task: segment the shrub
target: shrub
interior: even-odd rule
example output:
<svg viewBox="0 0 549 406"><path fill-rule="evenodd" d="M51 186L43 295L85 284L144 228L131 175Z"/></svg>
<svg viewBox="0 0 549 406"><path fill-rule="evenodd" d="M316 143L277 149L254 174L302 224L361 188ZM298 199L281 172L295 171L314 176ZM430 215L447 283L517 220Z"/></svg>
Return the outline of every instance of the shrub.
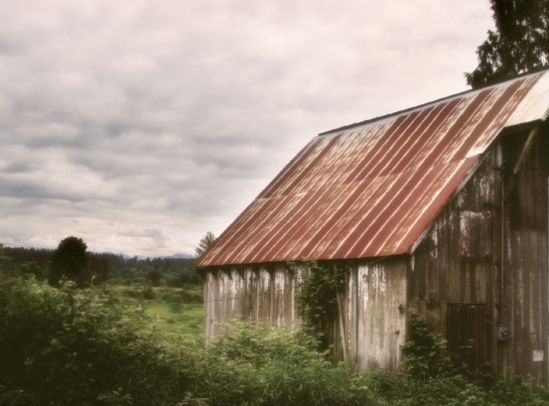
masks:
<svg viewBox="0 0 549 406"><path fill-rule="evenodd" d="M144 286L143 285L142 294L143 298L149 300L154 300L156 297L155 293L153 289L152 284L153 283L149 282Z"/></svg>
<svg viewBox="0 0 549 406"><path fill-rule="evenodd" d="M355 377L345 365L334 367L325 358L326 352L317 352L318 335L311 335L310 330L302 326L297 326L291 331L271 327L263 322L255 329L249 322L235 321L232 325L224 327L218 338L210 341L204 350L198 345L191 346L187 345L180 346L181 355L177 358L185 365L180 368L192 369L195 382L183 399L178 405L207 404L212 405L375 405L382 399L368 388L355 383Z"/></svg>
<svg viewBox="0 0 549 406"><path fill-rule="evenodd" d="M411 335L402 347L406 355L406 366L407 370L412 376L421 377L436 376L443 372L450 364L449 358L445 356L446 342L440 335L428 330L426 318L417 313L413 313L411 319Z"/></svg>
<svg viewBox="0 0 549 406"><path fill-rule="evenodd" d="M146 278L142 277L134 277L132 281L132 285L145 285L146 283Z"/></svg>
<svg viewBox="0 0 549 406"><path fill-rule="evenodd" d="M541 386L535 385L532 376L529 382L520 383L512 382L509 378L503 377L498 380L494 385L489 388L489 397L493 400L495 404L504 405L515 405L519 406L528 405L549 405L549 393L545 387ZM510 375L513 376L512 372L508 371Z"/></svg>
<svg viewBox="0 0 549 406"><path fill-rule="evenodd" d="M162 300L167 303L174 304L180 304L184 303L184 301L183 297L176 292L170 291L169 292L162 295Z"/></svg>
<svg viewBox="0 0 549 406"><path fill-rule="evenodd" d="M181 382L176 386L178 391L184 387L183 375L177 376L167 363L159 332L152 326L146 334L139 333L135 326L122 322L113 299L108 290L95 288L74 290L72 282L62 281L59 290L32 278L25 279L11 272L1 272L0 277L0 364L0 405L31 404L119 404L149 405L159 400L167 399L174 394L166 391L166 382Z"/></svg>
<svg viewBox="0 0 549 406"><path fill-rule="evenodd" d="M143 285L139 284L124 288L122 291L123 295L134 298L139 299L153 300L157 298L151 283L147 283Z"/></svg>
<svg viewBox="0 0 549 406"><path fill-rule="evenodd" d="M162 295L161 297L163 301L172 304L195 303L203 303L203 294L200 288L195 287L192 289L183 288L182 290L170 288L160 289L159 291Z"/></svg>

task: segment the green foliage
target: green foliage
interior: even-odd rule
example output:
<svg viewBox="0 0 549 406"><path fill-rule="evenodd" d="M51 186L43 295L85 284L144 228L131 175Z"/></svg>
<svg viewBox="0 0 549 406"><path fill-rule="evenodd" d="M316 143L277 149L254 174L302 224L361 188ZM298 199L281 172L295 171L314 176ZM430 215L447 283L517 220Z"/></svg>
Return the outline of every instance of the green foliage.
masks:
<svg viewBox="0 0 549 406"><path fill-rule="evenodd" d="M154 406L181 405L394 405L406 406L435 405L549 405L549 397L546 390L531 383L519 384L503 379L490 387L483 387L470 382L462 376L439 375L424 373L424 380L408 374L396 374L380 370L367 373L352 373L346 364L334 365L326 360L326 352L318 351L319 335L303 325L296 325L290 330L275 328L263 322L256 326L244 321L234 321L231 325L223 326L217 339L177 334L163 335L162 319L170 329L175 329L185 315L195 310L199 321L201 306L184 304L181 314L168 313L168 303L138 303L138 299L117 296L122 288L111 289L106 286L75 290L73 282L63 280L58 290L32 277L24 278L18 272L0 269L0 405L150 405ZM169 291L156 288L156 297L168 297ZM425 323L419 318L415 324L424 329ZM422 351L429 345L421 344L418 348ZM139 316L134 315L136 308L142 310Z"/></svg>
<svg viewBox="0 0 549 406"><path fill-rule="evenodd" d="M57 248L53 253L50 268L50 283L54 286L56 286L64 275L69 281L76 281L82 284L82 280L78 280L83 276L84 271L88 265L89 259L86 254L87 244L80 238L71 236L66 238L60 242Z"/></svg>
<svg viewBox="0 0 549 406"><path fill-rule="evenodd" d="M152 283L147 283L143 280L143 284L139 283L128 287L120 287L119 291L122 296L130 297L135 299L154 300L160 299L164 302L172 304L193 303L203 304L203 296L202 287L195 286L193 287L180 289L174 288L153 288Z"/></svg>
<svg viewBox="0 0 549 406"><path fill-rule="evenodd" d="M164 354L160 335L153 325L147 334L140 334L135 326L122 322L113 297L108 291L95 288L75 290L73 282L62 280L59 290L32 278L24 279L15 272L4 271L0 275L0 364L0 405L24 404L127 404L154 404L162 380L171 378L174 373L164 361Z"/></svg>
<svg viewBox="0 0 549 406"><path fill-rule="evenodd" d="M3 244L1 242L0 244L0 270L5 269L7 269L8 265L11 260L11 259L9 256L5 255L5 249Z"/></svg>
<svg viewBox="0 0 549 406"><path fill-rule="evenodd" d="M101 285L106 283L110 279L111 269L111 264L108 258L104 256L100 255L89 255L89 262L87 267L85 271L83 279L95 285Z"/></svg>
<svg viewBox="0 0 549 406"><path fill-rule="evenodd" d="M152 282L146 283L144 277L142 283L134 283L131 287L127 287L122 290L123 294L126 296L139 299L153 300L156 299L156 294L152 286Z"/></svg>
<svg viewBox="0 0 549 406"><path fill-rule="evenodd" d="M193 266L194 258L154 258L138 259L137 257L125 258L123 256L109 253L94 253L86 252L90 262L83 275L77 282L85 287L93 277L93 284L99 285L109 279L109 283L121 286L128 286L133 278L140 277L147 278L150 271L157 270L161 276L157 286L180 287L202 285L202 278L195 270ZM4 255L9 259L10 269L17 270L22 274L35 276L39 280L49 280L49 272L51 261L55 251L40 249L17 247L4 247Z"/></svg>
<svg viewBox="0 0 549 406"><path fill-rule="evenodd" d="M153 303L147 302L143 302L137 299L130 299L123 297L120 304L122 319L132 323L143 333L147 332L150 328L151 324L154 323L156 329L160 330L163 335L165 344L177 342L181 336L185 336L189 335L196 336L202 334L202 326L203 306L194 304L179 304L176 313L172 312L171 305L158 300ZM140 306L142 310L139 315L136 311ZM173 323L167 321L173 319Z"/></svg>
<svg viewBox="0 0 549 406"><path fill-rule="evenodd" d="M145 285L146 283L146 278L142 277L134 277L132 281L132 285Z"/></svg>
<svg viewBox="0 0 549 406"><path fill-rule="evenodd" d="M549 55L549 0L490 0L493 12L493 17L496 27L496 32L490 30L486 41L477 48L479 66L472 72L465 74L467 83L474 88L493 83L506 78L525 72L538 70L546 66Z"/></svg>
<svg viewBox="0 0 549 406"><path fill-rule="evenodd" d="M366 386L382 399L384 404L396 406L456 406L460 405L479 406L504 406L549 405L549 394L545 388L528 384L521 384L513 383L503 377L495 385L486 387L470 381L460 374L452 375L445 374L438 376L419 379L408 374L394 373L380 369L375 371L361 374L356 379L362 386Z"/></svg>
<svg viewBox="0 0 549 406"><path fill-rule="evenodd" d="M257 326L253 325L249 322L235 319L232 324L223 326L219 338L210 343L209 352L215 356L222 357L239 362L250 363L256 366L260 366L270 361L283 360L298 363L310 358L313 353L315 357L323 355L316 352L319 344L318 334L306 326L297 324L292 331L273 327L266 321L259 322Z"/></svg>
<svg viewBox="0 0 549 406"><path fill-rule="evenodd" d="M208 231L204 237L200 240L197 248L195 249L195 253L197 257L199 257L214 243L216 238L214 234Z"/></svg>
<svg viewBox="0 0 549 406"><path fill-rule="evenodd" d="M184 360L186 366L192 365L193 374L196 378L194 386L189 389L180 405L204 404L213 405L377 405L379 398L371 391L359 385L355 385L355 377L344 364L335 368L325 358L325 353L317 351L318 337L311 334L308 328L296 325L293 330L278 329L262 323L256 328L247 322L237 321L229 326L224 326L218 339L211 340L203 350L200 342L193 346L187 343L182 346L180 360Z"/></svg>
<svg viewBox="0 0 549 406"><path fill-rule="evenodd" d="M341 274L346 268L336 274L333 269L320 266L316 260L305 260L297 264L290 262L288 263L289 267L293 272L297 272L301 271L301 283L295 297L296 308L304 318L314 325L318 326L320 331L324 331L329 324L337 314L337 289L343 282Z"/></svg>
<svg viewBox="0 0 549 406"><path fill-rule="evenodd" d="M196 287L178 289L171 288L163 289L159 289L158 294L162 296L163 302L179 304L186 303L203 303L203 293L201 287Z"/></svg>
<svg viewBox="0 0 549 406"><path fill-rule="evenodd" d="M8 260L10 269L18 270L22 274L30 276L33 275L40 280L47 280L49 275L50 260L53 253L52 251L44 250L36 250L33 248L28 249L22 248L4 247L4 255Z"/></svg>
<svg viewBox="0 0 549 406"><path fill-rule="evenodd" d="M489 395L495 404L504 405L514 405L521 406L525 405L534 406L549 405L549 393L546 388L540 385L536 385L533 378L531 376L529 381L523 383L516 383L505 377L501 377L494 385L489 388ZM513 376L512 371L509 371L509 375ZM517 377L519 382L521 377Z"/></svg>
<svg viewBox="0 0 549 406"><path fill-rule="evenodd" d="M442 376L435 379L429 379L421 386L421 390L415 395L414 403L420 405L426 405L457 406L461 405L474 406L484 406L489 404L489 399L488 394L479 386L469 381L461 375L453 376Z"/></svg>
<svg viewBox="0 0 549 406"><path fill-rule="evenodd" d="M157 269L153 269L149 271L147 277L147 281L151 282L153 286L159 286L161 278L162 278L162 273Z"/></svg>
<svg viewBox="0 0 549 406"><path fill-rule="evenodd" d="M429 330L427 324L427 320L418 313L413 313L411 319L411 335L402 347L406 354L406 367L408 372L413 376L421 377L434 376L438 375L450 366L449 360L446 356L446 341L439 335Z"/></svg>

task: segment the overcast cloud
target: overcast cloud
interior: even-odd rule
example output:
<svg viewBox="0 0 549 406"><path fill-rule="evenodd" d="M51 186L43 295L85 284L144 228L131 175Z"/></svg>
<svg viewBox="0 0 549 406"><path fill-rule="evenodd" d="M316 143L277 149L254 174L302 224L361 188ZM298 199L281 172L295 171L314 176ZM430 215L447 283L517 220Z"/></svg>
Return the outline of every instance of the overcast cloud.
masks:
<svg viewBox="0 0 549 406"><path fill-rule="evenodd" d="M314 135L325 130L381 115L467 89L462 73L476 68L475 50L492 26L488 0L363 0L359 1L143 0L103 1L23 0L0 2L0 242L12 246L55 248L60 240L70 235L84 238L91 250L153 256L192 253L198 241L208 230L218 235Z"/></svg>

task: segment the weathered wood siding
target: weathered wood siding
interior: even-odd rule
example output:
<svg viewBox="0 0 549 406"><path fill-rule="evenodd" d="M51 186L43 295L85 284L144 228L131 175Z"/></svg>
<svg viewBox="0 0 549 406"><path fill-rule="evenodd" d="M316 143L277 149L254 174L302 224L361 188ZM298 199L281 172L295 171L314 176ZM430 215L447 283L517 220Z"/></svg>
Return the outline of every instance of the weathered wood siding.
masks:
<svg viewBox="0 0 549 406"><path fill-rule="evenodd" d="M344 336L343 341L339 317L335 318L331 326L326 333L326 343L333 346L333 354L336 361L343 359L343 345L354 367L361 369L369 369L382 367L395 370L399 369L402 359L400 347L405 341L406 316L405 311L407 258L399 256L376 260L361 260L356 262L351 271L346 274L344 288L340 295L342 307ZM300 277L291 273L281 265L268 268L260 267L212 269L207 272L205 281L204 334L212 337L218 334L220 324L228 323L239 315L247 319L254 320L269 319L275 326L290 328L294 320L302 320L295 308L295 295L300 283ZM325 266L332 266L328 260Z"/></svg>
<svg viewBox="0 0 549 406"><path fill-rule="evenodd" d="M205 274L204 291L204 308L203 331L206 336L215 337L219 332L220 325L230 322L238 317L255 321L265 319L272 320L275 326L290 328L294 320L301 320L294 308L294 295L296 283L299 275L294 275L288 270L278 264L277 266L233 267L226 267L209 269Z"/></svg>
<svg viewBox="0 0 549 406"><path fill-rule="evenodd" d="M356 287L358 293L354 295L357 301L355 310L351 303L349 315L357 319L357 325L356 334L351 334L352 340L356 341L357 367L362 370L373 369L380 367L398 371L403 360L400 346L404 343L406 336L406 316L405 312L406 300L406 280L407 258L398 256L387 258L369 265L373 260L360 260L358 268L358 278L349 285L349 291L354 290L353 282L358 283Z"/></svg>
<svg viewBox="0 0 549 406"><path fill-rule="evenodd" d="M508 345L501 346L498 359L502 368L514 368L526 378L527 372L537 378L548 373L549 316L548 273L548 208L547 199L549 171L549 132L547 125L536 139L523 169L519 174L506 204L505 279L505 313L506 321L509 326L510 338ZM504 137L504 160L514 164L526 140L527 134L523 133L519 135ZM533 350L545 350L544 362L533 362L532 354ZM506 178L510 177L511 165L505 165Z"/></svg>
<svg viewBox="0 0 549 406"><path fill-rule="evenodd" d="M447 304L484 304L488 347L486 357L496 372L502 373L510 367L525 377L529 373L540 379L547 373L548 327L549 315L547 244L548 213L547 196L549 153L547 127L544 127L536 139L523 169L519 174L505 207L505 279L504 322L511 328L508 342L496 342L496 329L500 319L501 207L502 167L507 181L527 137L527 132L511 134L502 137L488 150L484 161L458 195L438 215L431 229L411 257L408 270L408 312L418 311L428 318L430 326L447 338ZM544 362L532 362L532 350L546 350Z"/></svg>

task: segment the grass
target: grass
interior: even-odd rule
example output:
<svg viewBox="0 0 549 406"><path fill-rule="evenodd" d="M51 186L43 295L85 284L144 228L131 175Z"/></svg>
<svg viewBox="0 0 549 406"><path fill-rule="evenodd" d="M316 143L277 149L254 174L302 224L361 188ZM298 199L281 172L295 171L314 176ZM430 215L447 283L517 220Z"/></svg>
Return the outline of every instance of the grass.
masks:
<svg viewBox="0 0 549 406"><path fill-rule="evenodd" d="M122 318L126 320L132 320L138 323L139 328L143 330L147 328L151 323L158 320L158 327L165 333L167 337L183 335L187 334L196 335L202 334L203 304L185 304L167 303L161 299L149 300L139 298L135 298L119 295L122 312Z"/></svg>

